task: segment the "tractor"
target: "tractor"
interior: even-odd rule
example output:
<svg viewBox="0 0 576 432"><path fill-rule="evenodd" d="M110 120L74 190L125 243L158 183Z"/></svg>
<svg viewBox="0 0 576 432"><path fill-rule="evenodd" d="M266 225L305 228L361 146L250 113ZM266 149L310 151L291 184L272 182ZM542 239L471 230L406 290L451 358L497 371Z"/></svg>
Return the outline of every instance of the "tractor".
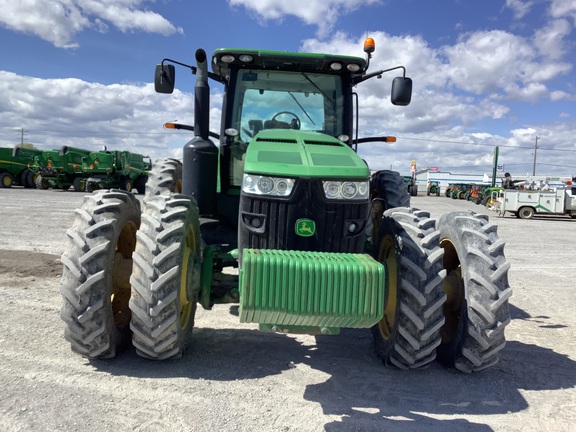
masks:
<svg viewBox="0 0 576 432"><path fill-rule="evenodd" d="M407 188L407 191L410 196L417 196L418 194L418 186L415 175L413 173L412 175L403 177L403 181Z"/></svg>
<svg viewBox="0 0 576 432"><path fill-rule="evenodd" d="M392 80L391 103L403 107L411 102L412 82L403 66L368 73L375 42L369 37L364 45L365 57L242 49L216 49L210 60L203 49L195 51L196 66L165 58L155 69L155 91L170 94L175 88L175 64L188 69L196 76L194 126L169 123L167 127L193 130L194 136L183 148L183 159L158 159L151 167L142 206L132 193L120 190L96 191L86 196L68 232L68 246L62 255L63 271L60 290L63 298L61 316L72 351L88 358L111 358L132 342L137 354L150 360L178 359L194 341L192 333L197 305L208 310L223 304L236 304L240 323L252 323L264 332L319 334L337 334L341 328L371 329L376 353L385 364L404 369L423 369L436 359L449 367L470 373L495 365L505 342L504 330L509 321L508 300L511 294L503 242L487 216L464 210L443 214L437 222L428 212L410 208L410 197L399 173L390 170L372 172L357 152L358 146L380 141L391 142L390 136L359 137L357 85L399 68L404 72ZM224 88L220 132L210 131L210 80Z"/></svg>
<svg viewBox="0 0 576 432"><path fill-rule="evenodd" d="M439 181L429 181L427 187L427 194L428 196L433 195L440 196L440 185Z"/></svg>

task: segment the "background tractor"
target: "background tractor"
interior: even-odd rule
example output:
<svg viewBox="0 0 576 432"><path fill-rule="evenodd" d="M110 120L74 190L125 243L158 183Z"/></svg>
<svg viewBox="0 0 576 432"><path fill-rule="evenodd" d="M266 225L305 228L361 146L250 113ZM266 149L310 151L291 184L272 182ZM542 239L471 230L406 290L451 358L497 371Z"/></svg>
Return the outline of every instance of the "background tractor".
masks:
<svg viewBox="0 0 576 432"><path fill-rule="evenodd" d="M411 196L417 196L418 194L418 185L417 183L415 174L411 174L413 175L403 177L404 184L406 185L408 194Z"/></svg>
<svg viewBox="0 0 576 432"><path fill-rule="evenodd" d="M428 183L427 190L427 194L428 196L433 195L440 196L440 185L439 181L429 181Z"/></svg>
<svg viewBox="0 0 576 432"><path fill-rule="evenodd" d="M64 265L61 286L63 301L61 316L66 325L65 335L75 353L91 358L112 358L131 339L138 355L156 360L181 357L190 342L197 304L208 310L221 303L238 303L240 323L257 323L261 331L335 335L342 328L371 328L377 353L385 363L404 369L426 368L437 356L445 364L469 373L494 365L505 342L504 329L509 322L508 299L511 293L507 277L509 265L504 256L504 243L487 217L466 210L443 215L437 223L427 212L410 208L410 197L399 173L385 170L370 175L369 167L356 152L359 144L389 140L385 137L359 137L355 86L398 68L405 72L392 80L391 103L398 106L410 104L412 85L402 66L367 73L375 42L370 38L365 45L366 57L217 48L210 62L203 50L196 50L196 67L165 58L155 71L155 88L160 93L172 93L175 82L175 64L188 68L196 75L194 126L168 126L194 129L194 138L183 147L183 161L168 159L156 161L150 171L142 207L132 193L118 190L96 192L87 196L68 232L69 244L61 259ZM209 131L209 79L224 87L220 133Z"/></svg>

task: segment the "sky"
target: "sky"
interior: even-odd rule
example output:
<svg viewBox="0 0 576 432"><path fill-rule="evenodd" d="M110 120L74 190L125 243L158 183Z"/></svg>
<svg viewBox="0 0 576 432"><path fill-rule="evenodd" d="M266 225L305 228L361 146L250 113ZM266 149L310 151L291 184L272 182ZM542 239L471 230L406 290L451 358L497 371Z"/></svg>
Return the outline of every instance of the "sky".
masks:
<svg viewBox="0 0 576 432"><path fill-rule="evenodd" d="M164 129L163 123L174 120L193 125L193 77L186 68L177 68L175 93L168 95L153 92L154 67L165 57L193 65L195 49L202 48L210 55L215 49L235 47L364 56L362 45L367 35L375 40L376 49L368 72L403 65L414 82L412 102L407 108L390 104L390 84L396 73L367 81L357 87L360 104L360 136L395 135L397 143L367 143L359 145L359 153L373 169L391 169L407 174L414 159L419 169L426 167L457 173L491 173L496 145L502 170L521 175L576 175L576 1L570 0L197 0L4 0L0 13L0 146L11 147L23 141L45 150L67 145L90 149L129 150L157 158L182 156L182 147L191 137L191 133ZM223 86L211 81L211 130L219 131Z"/></svg>

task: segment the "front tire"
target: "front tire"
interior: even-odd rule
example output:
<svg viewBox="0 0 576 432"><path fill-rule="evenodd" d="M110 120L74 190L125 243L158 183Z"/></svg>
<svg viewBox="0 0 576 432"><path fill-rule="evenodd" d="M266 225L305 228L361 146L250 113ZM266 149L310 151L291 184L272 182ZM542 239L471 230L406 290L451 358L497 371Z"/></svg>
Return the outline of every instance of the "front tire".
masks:
<svg viewBox="0 0 576 432"><path fill-rule="evenodd" d="M76 211L76 217L72 226L67 232L69 240L68 245L61 258L63 269L60 288L63 299L61 317L66 324L65 337L71 344L72 351L89 358L111 358L128 345L130 339L129 335L130 311L128 307L130 296L130 286L129 279L132 269L132 255L136 242L136 233L140 223L140 205L133 195L121 191L113 190L86 196L82 207Z"/></svg>
<svg viewBox="0 0 576 432"><path fill-rule="evenodd" d="M13 184L14 180L12 174L8 173L3 173L1 174L0 175L0 186L4 188L11 188Z"/></svg>
<svg viewBox="0 0 576 432"><path fill-rule="evenodd" d="M74 191L79 192L85 192L86 187L85 186L85 182L83 182L84 178L80 176L76 176L73 181L73 185Z"/></svg>
<svg viewBox="0 0 576 432"><path fill-rule="evenodd" d="M146 190L146 185L148 177L145 175L139 175L134 181L134 186L139 194L144 195Z"/></svg>
<svg viewBox="0 0 576 432"><path fill-rule="evenodd" d="M381 321L372 328L376 352L387 365L393 365L402 369L416 369L428 366L436 358L436 349L441 342L440 329L444 322L442 306L446 298L443 288L445 272L442 267L443 252L439 245L439 233L435 227L435 220L429 217L429 213L406 208L396 208L385 212L378 234L374 258L386 266L387 286L384 315Z"/></svg>
<svg viewBox="0 0 576 432"><path fill-rule="evenodd" d="M510 320L508 308L508 300L512 293L508 283L508 270L510 266L504 255L504 242L497 236L497 226L489 221L488 216L468 211L459 211L445 214L439 219L440 245L444 250L444 267L447 272L445 288L448 297L444 309L446 322L442 329L442 344L438 350L438 358L441 363L467 373L482 370L495 364L498 360L500 351L505 345L504 331Z"/></svg>
<svg viewBox="0 0 576 432"><path fill-rule="evenodd" d="M50 185L50 182L46 179L41 176L43 175L38 175L35 180L35 184L37 189L45 190L49 189Z"/></svg>
<svg viewBox="0 0 576 432"><path fill-rule="evenodd" d="M131 328L133 332L133 344L141 357L158 360L182 357L191 336L200 284L201 242L199 228L198 211L195 201L184 195L176 194L165 194L148 200L142 218L142 226L138 232L131 283L133 288L130 303L132 314Z"/></svg>
<svg viewBox="0 0 576 432"><path fill-rule="evenodd" d="M127 177L123 177L120 181L120 189L126 191L131 192L133 187L131 179Z"/></svg>

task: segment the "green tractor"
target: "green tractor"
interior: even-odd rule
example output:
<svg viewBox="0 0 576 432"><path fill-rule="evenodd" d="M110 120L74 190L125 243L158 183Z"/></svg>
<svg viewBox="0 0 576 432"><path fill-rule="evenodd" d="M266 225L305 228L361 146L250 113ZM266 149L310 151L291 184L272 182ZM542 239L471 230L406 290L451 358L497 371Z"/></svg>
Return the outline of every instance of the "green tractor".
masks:
<svg viewBox="0 0 576 432"><path fill-rule="evenodd" d="M12 148L0 148L0 187L5 188L9 188L13 185L19 185L28 188L35 188L35 179L34 172L28 167L33 163L34 157L42 153L42 151L33 147L24 145L19 145Z"/></svg>
<svg viewBox="0 0 576 432"><path fill-rule="evenodd" d="M149 156L145 156L141 154L124 151L109 151L105 149L97 152L92 152L83 159L83 171L87 177L81 182L81 187L87 191L92 192L97 189L116 188L128 191L137 190L139 194L144 194L147 180L147 174L150 169L152 164Z"/></svg>
<svg viewBox="0 0 576 432"><path fill-rule="evenodd" d="M131 341L139 355L152 360L180 358L190 343L197 304L206 310L227 303L239 304L239 322L258 324L260 331L334 335L342 328L371 328L376 352L386 364L405 369L425 368L437 357L446 365L469 373L494 365L505 343L504 330L510 319L508 308L508 263L503 253L504 244L487 216L464 210L443 215L437 223L427 212L410 208L410 197L399 173L385 170L370 175L369 167L356 152L358 144L386 141L387 137L358 137L354 88L367 80L403 66L367 73L373 47L370 38L365 46L367 57L218 48L209 61L204 50L196 50L196 67L167 59L155 68L155 90L171 94L175 80L174 63L189 68L196 76L193 139L184 146L182 162L170 158L153 163L142 206L132 193L118 190L99 191L87 196L68 233L69 241L63 256L61 316L66 325L65 336L74 352L89 358L112 358ZM209 78L225 88L220 133L209 131ZM410 103L412 83L404 74L392 80L391 103L402 106ZM220 140L217 147L209 137Z"/></svg>
<svg viewBox="0 0 576 432"><path fill-rule="evenodd" d="M450 185L452 186L450 190L450 197L453 199L464 199L469 188L469 184L463 183L454 183Z"/></svg>
<svg viewBox="0 0 576 432"><path fill-rule="evenodd" d="M428 196L433 195L440 196L440 185L439 181L429 181L428 183L427 190L427 194Z"/></svg>
<svg viewBox="0 0 576 432"><path fill-rule="evenodd" d="M407 188L407 191L410 196L417 196L418 194L418 186L415 175L413 173L412 175L403 177L403 181Z"/></svg>

